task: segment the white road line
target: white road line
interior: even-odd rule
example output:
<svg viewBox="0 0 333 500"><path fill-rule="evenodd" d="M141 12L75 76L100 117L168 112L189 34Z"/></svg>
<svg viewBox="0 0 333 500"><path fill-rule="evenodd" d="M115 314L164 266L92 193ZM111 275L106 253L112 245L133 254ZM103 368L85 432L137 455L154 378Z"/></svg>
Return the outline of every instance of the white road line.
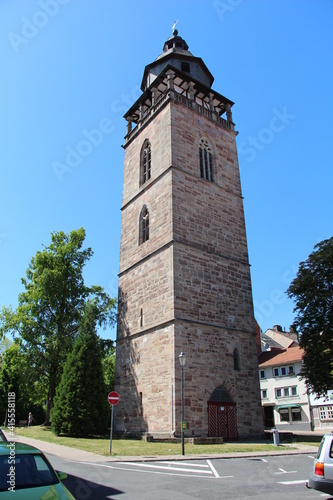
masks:
<svg viewBox="0 0 333 500"><path fill-rule="evenodd" d="M152 474L163 475L187 477L205 479L220 479L233 478L233 475L219 476L214 467L211 465L212 469L209 471L197 470L189 469L190 474L179 473L179 471L185 471L188 469L183 469L176 467L159 467L163 470L149 470L134 468L137 467L153 467L148 464L144 464L136 462L116 462L117 465L109 465L97 463L83 461L79 463L96 467L108 468L110 469ZM128 465L131 467L121 467L118 465ZM204 463L201 467L208 467ZM198 464L188 464L192 466L200 464ZM174 470L178 472L178 473L171 472ZM170 462L171 464L175 464L175 462Z"/></svg>
<svg viewBox="0 0 333 500"><path fill-rule="evenodd" d="M159 469L171 471L170 470L185 472L194 472L193 469L188 469L180 467L174 467L158 465L154 465L147 463L141 463L135 462L135 467L149 468L154 469ZM200 474L212 474L212 470L206 471L201 470L203 471L200 471ZM132 463L130 462L119 462L120 464L127 465L132 465Z"/></svg>
<svg viewBox="0 0 333 500"><path fill-rule="evenodd" d="M286 486L290 485L303 484L301 483L305 484L308 480L306 478L305 480L301 480L287 481L279 482L279 484L288 485Z"/></svg>
<svg viewBox="0 0 333 500"><path fill-rule="evenodd" d="M215 468L209 459L208 461L207 459L207 463L213 473L216 478L219 478L220 477Z"/></svg>
<svg viewBox="0 0 333 500"><path fill-rule="evenodd" d="M182 462L172 461L159 461L161 462L156 462L154 463L165 464L169 464L173 465L178 464L184 465L192 467L199 467L208 468L209 466L205 464L198 464Z"/></svg>
<svg viewBox="0 0 333 500"><path fill-rule="evenodd" d="M279 469L280 472L275 472L276 475L281 474L286 474L295 473L298 471L285 471L284 469L280 468Z"/></svg>
<svg viewBox="0 0 333 500"><path fill-rule="evenodd" d="M194 474L194 470L191 470L192 474L179 474L171 472L171 469L172 468L165 468L164 471L145 470L135 469L135 466L140 465L136 462L117 462L117 464L129 464L133 467L122 467L89 462L83 462L83 461L79 463L81 463L92 466L98 467L102 467L117 470L121 470L125 471L152 474L163 475L176 476L206 479L215 479L211 476L209 477L201 475L203 471L198 471L198 474ZM232 476L223 476L222 478L234 477ZM179 470L178 468L174 470ZM165 472L169 470L170 472ZM207 472L210 474L212 472Z"/></svg>

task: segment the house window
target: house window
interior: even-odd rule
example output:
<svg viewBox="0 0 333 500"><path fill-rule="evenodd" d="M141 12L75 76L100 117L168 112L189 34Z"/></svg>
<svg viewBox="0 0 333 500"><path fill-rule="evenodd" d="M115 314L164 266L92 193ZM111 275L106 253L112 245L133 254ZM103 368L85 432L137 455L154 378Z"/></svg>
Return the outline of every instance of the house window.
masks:
<svg viewBox="0 0 333 500"><path fill-rule="evenodd" d="M287 374L286 367L282 367L281 370L281 375L284 376Z"/></svg>
<svg viewBox="0 0 333 500"><path fill-rule="evenodd" d="M267 390L265 389L261 391L261 397L262 399L266 399L267 397Z"/></svg>
<svg viewBox="0 0 333 500"><path fill-rule="evenodd" d="M141 244L149 240L149 214L148 210L146 206L144 206L141 212L140 219L139 240L139 244Z"/></svg>
<svg viewBox="0 0 333 500"><path fill-rule="evenodd" d="M273 371L273 373L274 377L278 377L279 375L279 369L278 368L274 368Z"/></svg>
<svg viewBox="0 0 333 500"><path fill-rule="evenodd" d="M234 370L238 371L240 370L239 353L238 349L236 348L235 348L233 353L234 365Z"/></svg>
<svg viewBox="0 0 333 500"><path fill-rule="evenodd" d="M200 173L201 177L209 181L213 181L213 175L212 154L211 149L207 140L205 139L201 139L199 146L200 169Z"/></svg>
<svg viewBox="0 0 333 500"><path fill-rule="evenodd" d="M140 179L140 185L141 185L147 182L151 177L151 147L150 143L147 139L144 143L141 153L141 158Z"/></svg>
<svg viewBox="0 0 333 500"><path fill-rule="evenodd" d="M293 366L289 366L288 369L289 376L290 375L294 375L295 371L294 373L294 368Z"/></svg>
<svg viewBox="0 0 333 500"><path fill-rule="evenodd" d="M280 409L280 421L283 422L288 422L290 421L289 410L290 409Z"/></svg>
<svg viewBox="0 0 333 500"><path fill-rule="evenodd" d="M322 406L324 407L319 407L320 416L320 420L332 420L333 418L333 406Z"/></svg>
<svg viewBox="0 0 333 500"><path fill-rule="evenodd" d="M260 370L260 378L263 379L265 378L265 370Z"/></svg>
<svg viewBox="0 0 333 500"><path fill-rule="evenodd" d="M302 420L301 409L299 408L292 408L292 421L300 421Z"/></svg>
<svg viewBox="0 0 333 500"><path fill-rule="evenodd" d="M275 389L275 393L277 398L283 397L296 396L297 394L297 387L295 386L291 387L287 387L279 388Z"/></svg>

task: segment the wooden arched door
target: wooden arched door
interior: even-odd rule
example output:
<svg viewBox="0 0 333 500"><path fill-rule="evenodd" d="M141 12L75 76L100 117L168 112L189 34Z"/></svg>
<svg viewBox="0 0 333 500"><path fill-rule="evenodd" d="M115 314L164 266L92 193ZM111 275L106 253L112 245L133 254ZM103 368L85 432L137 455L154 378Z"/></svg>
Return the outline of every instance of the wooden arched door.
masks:
<svg viewBox="0 0 333 500"><path fill-rule="evenodd" d="M214 390L208 403L208 437L222 437L226 440L237 440L238 436L237 425L236 403L232 401L231 397L227 390L223 386L219 386Z"/></svg>

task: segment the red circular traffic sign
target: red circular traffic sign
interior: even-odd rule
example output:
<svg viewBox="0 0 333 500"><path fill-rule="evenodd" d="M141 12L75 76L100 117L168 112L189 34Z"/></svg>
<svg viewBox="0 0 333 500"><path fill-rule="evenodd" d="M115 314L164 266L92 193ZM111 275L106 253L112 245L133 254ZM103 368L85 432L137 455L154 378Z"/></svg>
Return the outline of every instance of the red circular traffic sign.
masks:
<svg viewBox="0 0 333 500"><path fill-rule="evenodd" d="M113 391L108 394L108 400L109 404L113 405L117 405L119 401L119 394L117 392Z"/></svg>

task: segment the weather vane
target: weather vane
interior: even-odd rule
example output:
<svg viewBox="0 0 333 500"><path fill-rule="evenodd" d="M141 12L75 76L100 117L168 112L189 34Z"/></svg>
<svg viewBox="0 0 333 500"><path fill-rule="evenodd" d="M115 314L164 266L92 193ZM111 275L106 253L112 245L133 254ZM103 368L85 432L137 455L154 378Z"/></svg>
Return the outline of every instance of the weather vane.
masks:
<svg viewBox="0 0 333 500"><path fill-rule="evenodd" d="M176 26L179 21L179 20L175 21L174 22L174 23L172 27L172 32L174 33Z"/></svg>

